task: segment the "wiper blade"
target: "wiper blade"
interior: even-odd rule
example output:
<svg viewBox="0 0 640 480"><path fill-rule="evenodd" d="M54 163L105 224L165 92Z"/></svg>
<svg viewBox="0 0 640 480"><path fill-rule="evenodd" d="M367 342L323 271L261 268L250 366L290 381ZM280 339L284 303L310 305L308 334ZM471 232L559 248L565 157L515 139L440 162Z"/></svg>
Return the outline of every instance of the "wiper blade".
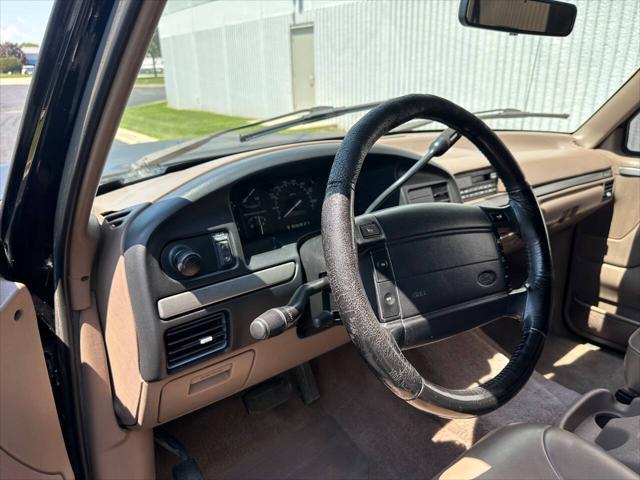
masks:
<svg viewBox="0 0 640 480"><path fill-rule="evenodd" d="M504 108L500 109L496 109L471 112L480 118L485 120L492 119L505 119L528 118L550 118L567 119L570 115L566 113L540 112L529 112L514 108ZM428 119L414 124L408 128L400 128L392 131L396 133L412 131L418 128L434 123L436 121Z"/></svg>
<svg viewBox="0 0 640 480"><path fill-rule="evenodd" d="M292 127L331 118L337 117L342 115L371 109L381 104L383 102L373 102L347 107L332 107L324 106L314 107L306 114L301 117L270 125L260 129L240 135L240 141L243 142Z"/></svg>
<svg viewBox="0 0 640 480"><path fill-rule="evenodd" d="M131 164L130 169L132 172L151 169L169 161L197 148L209 142L214 139L230 133L242 130L285 118L312 112L314 108L307 108L267 118L233 127L210 134L185 141L178 144L146 155Z"/></svg>

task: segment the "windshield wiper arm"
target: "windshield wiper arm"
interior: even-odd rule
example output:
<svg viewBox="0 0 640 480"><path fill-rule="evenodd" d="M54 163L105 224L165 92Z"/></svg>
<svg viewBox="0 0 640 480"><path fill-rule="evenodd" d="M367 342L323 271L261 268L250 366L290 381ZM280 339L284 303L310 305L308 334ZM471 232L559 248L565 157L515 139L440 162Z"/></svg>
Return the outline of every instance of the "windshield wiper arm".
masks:
<svg viewBox="0 0 640 480"><path fill-rule="evenodd" d="M335 117L350 113L354 113L360 111L368 110L381 104L383 102L371 102L348 107L325 107L321 106L310 109L309 113L298 118L285 121L264 127L260 129L240 135L240 141L243 142L259 137L295 126L301 125Z"/></svg>
<svg viewBox="0 0 640 480"><path fill-rule="evenodd" d="M131 164L130 171L134 171L151 168L157 166L180 156L205 144L218 137L248 128L261 125L270 122L293 116L311 113L315 108L307 108L263 119L233 127L197 138L187 140L176 145L145 155Z"/></svg>
<svg viewBox="0 0 640 480"><path fill-rule="evenodd" d="M504 108L500 109L496 109L472 112L472 113L482 119L505 119L528 118L551 118L566 119L570 116L568 113L536 112L530 112L512 108ZM435 123L435 120L426 119L426 120L416 123L410 127L393 130L395 133L412 131L423 126Z"/></svg>

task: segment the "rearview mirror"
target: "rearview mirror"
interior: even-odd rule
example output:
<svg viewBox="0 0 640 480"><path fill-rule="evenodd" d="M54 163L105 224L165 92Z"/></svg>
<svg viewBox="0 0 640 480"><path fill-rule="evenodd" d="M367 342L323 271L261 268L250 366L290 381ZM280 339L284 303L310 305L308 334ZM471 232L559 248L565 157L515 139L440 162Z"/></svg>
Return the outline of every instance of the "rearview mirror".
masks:
<svg viewBox="0 0 640 480"><path fill-rule="evenodd" d="M517 33L553 36L566 36L570 34L574 25L577 10L575 5L555 0L460 0L459 19L462 25L473 27Z"/></svg>

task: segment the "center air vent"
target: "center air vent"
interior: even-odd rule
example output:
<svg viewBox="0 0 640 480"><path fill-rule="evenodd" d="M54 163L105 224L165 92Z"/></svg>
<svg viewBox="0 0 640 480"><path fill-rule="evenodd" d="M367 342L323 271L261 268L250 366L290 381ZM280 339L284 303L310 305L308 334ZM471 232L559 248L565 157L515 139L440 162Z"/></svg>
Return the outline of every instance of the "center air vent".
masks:
<svg viewBox="0 0 640 480"><path fill-rule="evenodd" d="M171 372L224 351L228 345L228 320L224 313L220 312L209 316L174 327L168 329L164 336L167 359L167 370Z"/></svg>
<svg viewBox="0 0 640 480"><path fill-rule="evenodd" d="M406 192L408 203L412 204L417 203L444 202L450 202L448 184L445 182L440 183L427 185L417 185L407 188Z"/></svg>

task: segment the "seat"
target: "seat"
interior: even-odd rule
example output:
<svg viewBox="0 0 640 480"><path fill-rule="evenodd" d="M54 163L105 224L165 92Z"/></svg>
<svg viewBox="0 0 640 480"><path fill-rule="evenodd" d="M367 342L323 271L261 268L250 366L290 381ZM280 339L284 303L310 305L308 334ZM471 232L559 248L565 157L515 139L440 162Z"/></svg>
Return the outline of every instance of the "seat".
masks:
<svg viewBox="0 0 640 480"><path fill-rule="evenodd" d="M574 434L553 426L534 424L515 424L494 431L483 438L435 478L442 480L499 479L590 479L638 479L638 475L597 446L582 439Z"/></svg>

